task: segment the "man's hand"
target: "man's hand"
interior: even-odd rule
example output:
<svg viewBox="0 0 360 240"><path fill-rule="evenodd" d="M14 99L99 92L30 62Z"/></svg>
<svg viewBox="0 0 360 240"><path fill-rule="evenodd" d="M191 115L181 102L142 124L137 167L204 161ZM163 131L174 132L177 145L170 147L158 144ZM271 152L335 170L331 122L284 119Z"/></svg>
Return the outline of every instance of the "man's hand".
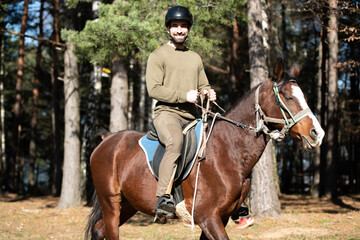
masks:
<svg viewBox="0 0 360 240"><path fill-rule="evenodd" d="M199 95L199 92L196 90L191 90L187 92L187 102L194 103L196 103Z"/></svg>
<svg viewBox="0 0 360 240"><path fill-rule="evenodd" d="M208 97L210 101L215 101L216 99L216 92L212 89L208 90L204 90L203 93L203 94Z"/></svg>

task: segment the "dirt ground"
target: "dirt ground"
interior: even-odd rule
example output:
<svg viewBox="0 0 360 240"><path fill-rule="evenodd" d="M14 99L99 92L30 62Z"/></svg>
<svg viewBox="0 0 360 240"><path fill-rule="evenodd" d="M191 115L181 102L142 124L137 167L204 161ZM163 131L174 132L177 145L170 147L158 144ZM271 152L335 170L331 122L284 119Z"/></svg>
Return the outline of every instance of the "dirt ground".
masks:
<svg viewBox="0 0 360 240"><path fill-rule="evenodd" d="M338 202L333 203L327 199L314 200L308 197L289 195L281 195L282 212L280 218L266 218L255 222L253 226L243 229L236 229L236 223L230 220L226 228L231 239L348 239L360 239L360 195L341 197ZM11 195L4 197L0 197L0 239L79 239L83 239L85 224L90 207L80 207L63 210L55 209L59 198L47 197L34 197L23 199ZM198 239L201 231L197 226L193 231L190 227L184 225L180 220L173 220L165 225L153 224L153 218L139 213L120 228L120 239Z"/></svg>

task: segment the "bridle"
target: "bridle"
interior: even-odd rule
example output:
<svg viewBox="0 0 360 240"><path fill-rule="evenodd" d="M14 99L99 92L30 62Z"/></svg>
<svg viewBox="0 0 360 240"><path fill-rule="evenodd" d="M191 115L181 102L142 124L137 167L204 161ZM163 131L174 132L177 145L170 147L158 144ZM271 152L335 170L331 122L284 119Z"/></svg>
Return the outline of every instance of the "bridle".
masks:
<svg viewBox="0 0 360 240"><path fill-rule="evenodd" d="M273 88L277 104L279 107L284 118L275 118L266 116L261 107L259 103L259 91L262 84L259 85L255 91L255 107L256 123L256 127L238 122L223 116L218 113L214 113L197 104L194 105L204 110L202 112L209 113L214 116L213 124L217 118L224 120L244 129L252 130L258 133L262 132L277 141L282 141L286 135L288 135L290 129L298 122L305 117L309 115L313 115L312 111L308 107L302 110L294 115L291 111L282 100L280 97L279 86L285 83L276 84L274 80L272 89ZM284 126L281 130L270 130L267 125L268 123L281 124ZM289 82L296 82L296 79L290 79ZM291 117L287 119L286 113Z"/></svg>
<svg viewBox="0 0 360 240"><path fill-rule="evenodd" d="M291 111L281 99L278 87L285 83L283 82L277 85L273 80L273 89L275 96L277 104L282 112L283 118L281 119L277 118L267 117L261 108L259 101L259 94L260 88L262 84L260 84L255 91L255 106L256 124L256 128L233 120L225 117L218 113L214 113L209 110L209 98L205 108L195 103L196 106L202 109L203 113L202 117L204 121L203 142L201 143L201 147L198 154L198 163L195 184L195 188L193 200L191 219L192 229L194 228L194 216L195 202L197 193L197 189L199 174L199 170L201 162L205 159L206 146L213 129L215 122L216 118L224 120L244 129L254 130L257 134L261 132L269 136L273 139L277 141L282 141L289 132L290 128L302 119L307 116L313 114L311 110L308 107L293 115ZM265 123L283 124L283 127L280 131L276 129L271 132ZM205 130L207 125L207 114L213 115L213 120L210 127L206 138ZM225 112L216 102L214 102L221 110ZM295 78L288 81L296 82ZM290 119L287 118L286 113L290 116Z"/></svg>
<svg viewBox="0 0 360 240"><path fill-rule="evenodd" d="M273 92L274 92L277 104L283 116L282 120L278 118L267 117L261 108L259 102L259 90L261 85L258 86L255 92L255 102L256 124L256 133L261 131L268 135L273 139L278 141L282 141L284 137L288 134L290 129L298 122L305 117L309 115L313 115L312 111L308 107L302 110L294 115L291 111L282 100L280 97L280 93L278 87L284 83L277 84L273 81ZM269 123L282 124L283 127L280 131L276 129L271 131L269 129L265 123ZM290 80L290 82L296 82L295 78ZM287 119L286 113L291 117Z"/></svg>

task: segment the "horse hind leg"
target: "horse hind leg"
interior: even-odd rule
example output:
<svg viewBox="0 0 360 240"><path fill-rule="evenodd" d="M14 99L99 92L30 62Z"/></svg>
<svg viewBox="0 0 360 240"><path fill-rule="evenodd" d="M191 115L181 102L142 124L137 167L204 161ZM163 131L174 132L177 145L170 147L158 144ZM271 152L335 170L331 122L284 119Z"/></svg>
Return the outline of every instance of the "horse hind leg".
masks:
<svg viewBox="0 0 360 240"><path fill-rule="evenodd" d="M133 208L122 193L118 194L110 197L106 197L105 201L101 205L103 213L103 219L99 221L97 230L99 236L102 237L104 232L107 240L119 240L119 226L123 225L126 221L136 214L137 210ZM100 238L98 239L104 239Z"/></svg>
<svg viewBox="0 0 360 240"><path fill-rule="evenodd" d="M137 211L128 201L125 197L125 196L122 195L121 200L122 200L121 203L120 218L120 222L119 226L123 225L128 220L137 213L138 209Z"/></svg>
<svg viewBox="0 0 360 240"><path fill-rule="evenodd" d="M99 197L99 201L101 208L102 214L103 216L102 221L99 221L97 231L102 234L104 227L105 231L106 239L109 240L118 240L119 238L120 211L121 195L119 192L118 194L112 195L103 196Z"/></svg>
<svg viewBox="0 0 360 240"><path fill-rule="evenodd" d="M91 240L102 240L104 239L106 235L105 234L105 227L103 219L100 219L95 225L91 232Z"/></svg>
<svg viewBox="0 0 360 240"><path fill-rule="evenodd" d="M95 192L93 200L93 208L91 213L89 217L89 221L88 225L86 229L85 239L87 240L88 239L88 235L90 232L91 236L91 240L101 240L105 238L106 237L105 226L105 221L104 221L102 213L100 211L100 206ZM132 207L125 197L121 194L121 202L119 210L120 210L119 225L120 226L122 225L129 219L137 213L136 209Z"/></svg>
<svg viewBox="0 0 360 240"><path fill-rule="evenodd" d="M88 222L85 231L85 240L88 240L90 236L91 238L89 239L94 240L100 240L105 238L105 232L104 223L102 219L103 218L96 192L94 192L92 203L92 209L90 213L88 218Z"/></svg>

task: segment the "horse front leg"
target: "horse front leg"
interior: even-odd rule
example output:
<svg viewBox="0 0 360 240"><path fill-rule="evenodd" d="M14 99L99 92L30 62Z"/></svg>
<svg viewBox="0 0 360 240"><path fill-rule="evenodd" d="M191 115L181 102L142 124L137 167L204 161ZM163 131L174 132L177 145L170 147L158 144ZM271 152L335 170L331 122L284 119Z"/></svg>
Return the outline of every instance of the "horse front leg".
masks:
<svg viewBox="0 0 360 240"><path fill-rule="evenodd" d="M217 215L212 215L204 221L202 221L199 225L202 230L202 233L200 237L200 240L228 240L229 238L225 230L225 227L228 221L228 219L224 221Z"/></svg>

